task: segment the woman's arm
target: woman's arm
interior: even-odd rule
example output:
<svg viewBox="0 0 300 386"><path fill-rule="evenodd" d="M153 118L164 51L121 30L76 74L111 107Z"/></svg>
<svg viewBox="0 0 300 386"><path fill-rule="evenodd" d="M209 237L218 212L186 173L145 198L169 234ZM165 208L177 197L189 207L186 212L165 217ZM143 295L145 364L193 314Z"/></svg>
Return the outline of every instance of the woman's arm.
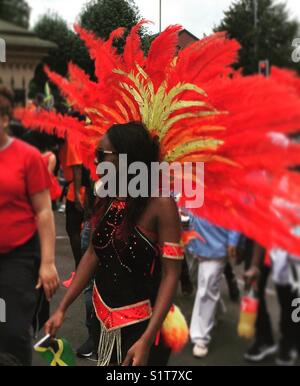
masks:
<svg viewBox="0 0 300 386"><path fill-rule="evenodd" d="M75 196L75 200L74 202L77 209L77 210L82 211L83 209L80 198L80 194L82 179L82 165L75 165L73 166L72 167L73 172L74 190Z"/></svg>
<svg viewBox="0 0 300 386"><path fill-rule="evenodd" d="M49 191L45 189L45 191L31 195L30 198L33 209L36 215L37 226L41 245L41 263L39 273L39 277L36 289L43 287L44 289L47 300L50 301L59 286L59 279L55 264L55 229L53 212L51 206L51 201Z"/></svg>
<svg viewBox="0 0 300 386"><path fill-rule="evenodd" d="M46 334L50 334L51 336L55 336L58 330L61 326L63 322L65 314L68 308L82 292L86 287L89 282L94 275L97 265L98 259L94 252L91 242L89 247L82 259L77 269L76 274L72 283L66 294L60 303L57 309L48 321L45 326L45 330Z"/></svg>
<svg viewBox="0 0 300 386"><path fill-rule="evenodd" d="M182 264L180 260L174 260L162 257L162 278L152 316L146 330L140 339L129 351L123 365L127 366L132 364L133 366L146 365L150 349L154 342L157 334L160 330L163 323L171 307L177 288L181 272L181 266ZM175 201L170 198L160 198L157 206L159 242L162 248L165 242L180 244L181 226L178 211Z"/></svg>
<svg viewBox="0 0 300 386"><path fill-rule="evenodd" d="M175 261L163 258L162 267L162 277L156 302L153 310L153 314L147 329L144 334L142 338L151 346L154 342L157 334L160 330L163 323L173 303L181 273L181 261Z"/></svg>
<svg viewBox="0 0 300 386"><path fill-rule="evenodd" d="M251 259L251 264L249 269L244 273L245 287L248 288L254 283L257 287L257 282L260 276L261 267L264 260L264 257L266 252L264 248L256 242L254 241L253 251Z"/></svg>

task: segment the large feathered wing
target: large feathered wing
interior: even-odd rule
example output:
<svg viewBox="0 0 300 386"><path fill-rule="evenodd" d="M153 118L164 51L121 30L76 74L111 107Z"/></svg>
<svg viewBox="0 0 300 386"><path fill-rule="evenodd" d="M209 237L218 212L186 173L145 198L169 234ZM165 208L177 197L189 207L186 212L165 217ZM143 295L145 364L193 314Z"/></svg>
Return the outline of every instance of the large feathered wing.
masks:
<svg viewBox="0 0 300 386"><path fill-rule="evenodd" d="M117 29L106 42L77 27L78 31L85 42L96 65L97 82L92 82L77 66L71 65L69 78L65 79L49 71L50 78L60 89L72 106L87 116L87 125L66 129L81 132L80 142L91 160L96 142L112 124L139 120L144 122L153 136L158 136L161 144L161 158L170 162L178 162L182 165L187 162L204 162L204 180L199 180L195 166L183 178L194 185L201 182L204 190L204 204L190 210L218 225L237 230L256 240L267 248L278 246L300 255L300 241L293 231L299 223L300 182L299 175L289 169L296 164L300 164L300 149L298 144L289 139L288 135L298 130L300 123L300 98L293 81L298 79L294 74L278 73L283 70L273 70L271 77L267 79L259 75L243 77L232 70L231 65L237 58L239 46L235 40L229 40L224 33L218 33L199 41L182 50L176 57L178 26L169 27L153 41L147 58L142 52L138 31L143 22L128 35L124 55L118 55L112 44L114 38L120 36L123 30ZM32 120L34 127L45 127L44 123L35 124L40 112ZM186 205L190 198L183 194L182 203Z"/></svg>

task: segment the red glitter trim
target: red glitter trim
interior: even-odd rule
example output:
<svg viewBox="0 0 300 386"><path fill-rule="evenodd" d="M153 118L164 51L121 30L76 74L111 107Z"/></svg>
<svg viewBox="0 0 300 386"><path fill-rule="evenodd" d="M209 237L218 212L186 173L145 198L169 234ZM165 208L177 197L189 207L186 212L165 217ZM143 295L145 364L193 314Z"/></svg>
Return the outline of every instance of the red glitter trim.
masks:
<svg viewBox="0 0 300 386"><path fill-rule="evenodd" d="M120 328L137 323L141 321L149 319L152 315L152 311L151 306L149 301L146 301L132 305L127 306L113 309L107 306L102 299L95 285L94 287L93 294L93 302L96 314L98 319L102 321L102 322L108 331L113 329Z"/></svg>
<svg viewBox="0 0 300 386"><path fill-rule="evenodd" d="M184 254L183 248L178 244L179 245L175 244L165 243L162 249L162 251L163 257L178 258L183 258Z"/></svg>

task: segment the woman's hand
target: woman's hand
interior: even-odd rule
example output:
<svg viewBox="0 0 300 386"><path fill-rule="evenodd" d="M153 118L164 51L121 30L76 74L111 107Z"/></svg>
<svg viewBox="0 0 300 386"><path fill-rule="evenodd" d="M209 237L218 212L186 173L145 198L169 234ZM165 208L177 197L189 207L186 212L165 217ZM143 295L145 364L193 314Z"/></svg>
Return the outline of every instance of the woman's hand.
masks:
<svg viewBox="0 0 300 386"><path fill-rule="evenodd" d="M248 289L253 285L257 288L257 283L260 276L260 271L258 267L256 266L251 266L244 274L245 288Z"/></svg>
<svg viewBox="0 0 300 386"><path fill-rule="evenodd" d="M40 268L39 273L39 277L36 289L40 289L42 286L44 290L47 300L50 301L54 295L59 286L59 277L54 263L50 263L50 264L42 262Z"/></svg>
<svg viewBox="0 0 300 386"><path fill-rule="evenodd" d="M39 277L36 288L39 289L43 287L47 300L50 301L59 286L59 279L55 265L55 229L53 212L51 208L51 202L49 190L44 190L44 191L30 196L32 207L36 216L36 220L41 246L41 264L39 272Z"/></svg>
<svg viewBox="0 0 300 386"><path fill-rule="evenodd" d="M229 259L235 263L237 259L237 251L235 246L231 245L229 245L227 249L227 252Z"/></svg>
<svg viewBox="0 0 300 386"><path fill-rule="evenodd" d="M58 308L46 323L45 326L45 333L46 335L50 334L52 336L50 337L55 337L58 331L62 325L64 320L65 312L59 309Z"/></svg>
<svg viewBox="0 0 300 386"><path fill-rule="evenodd" d="M76 196L74 202L75 207L79 212L83 212L84 210L83 206L81 202L80 196Z"/></svg>
<svg viewBox="0 0 300 386"><path fill-rule="evenodd" d="M146 366L147 364L150 352L150 348L151 346L148 341L142 338L141 338L130 348L124 361L122 366Z"/></svg>

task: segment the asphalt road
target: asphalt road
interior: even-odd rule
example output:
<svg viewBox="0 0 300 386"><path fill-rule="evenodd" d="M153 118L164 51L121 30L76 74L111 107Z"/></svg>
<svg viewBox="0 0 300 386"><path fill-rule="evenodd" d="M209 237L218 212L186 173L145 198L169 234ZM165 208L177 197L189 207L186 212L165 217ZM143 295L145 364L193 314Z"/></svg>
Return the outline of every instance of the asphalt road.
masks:
<svg viewBox="0 0 300 386"><path fill-rule="evenodd" d="M212 342L210 346L208 356L204 359L197 359L192 356L192 345L190 344L179 354L171 356L170 365L181 366L212 366L216 365L235 366L239 366L250 365L243 358L243 354L251 342L239 338L236 331L239 311L239 305L230 302L226 285L225 278L222 284L222 298L226 307L226 312L219 312L217 325L214 330ZM75 351L87 338L87 332L84 323L84 308L83 295L70 307L65 322L60 331L59 335L67 338ZM61 280L64 280L69 277L71 272L74 268L74 264L68 239L64 230L65 215L56 213L57 237L57 246L56 251L58 268ZM277 335L278 327L278 308L275 293L270 285L268 292L268 305L271 312L275 334ZM179 289L176 302L180 306L188 321L190 320L193 303L193 296L183 296ZM53 310L64 294L66 290L61 287L53 301L52 308ZM77 366L95 366L95 362L77 359ZM44 363L35 352L33 365L41 367ZM274 365L274 358L270 359L262 364L266 365ZM242 276L240 267L237 271L238 278ZM43 333L39 335L42 337Z"/></svg>

